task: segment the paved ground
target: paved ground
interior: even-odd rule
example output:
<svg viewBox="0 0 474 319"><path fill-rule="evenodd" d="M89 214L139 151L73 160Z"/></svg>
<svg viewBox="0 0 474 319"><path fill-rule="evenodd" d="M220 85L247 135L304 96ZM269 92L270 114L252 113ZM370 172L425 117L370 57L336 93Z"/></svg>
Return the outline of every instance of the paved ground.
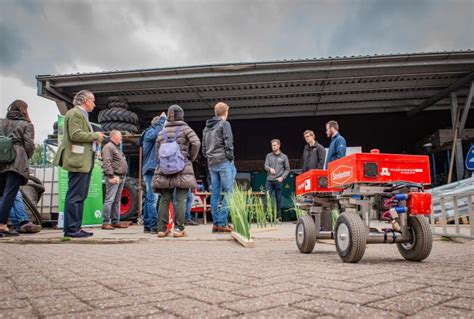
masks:
<svg viewBox="0 0 474 319"><path fill-rule="evenodd" d="M148 235L142 236L137 227L115 232L121 238L131 237L142 239L135 242L112 245L98 244L28 244L24 245L0 243L0 318L35 317L77 318L94 317L104 318L117 317L273 317L351 317L396 318L410 316L423 318L452 317L474 318L474 243L466 241L460 243L435 241L432 255L423 263L410 263L402 259L394 245L370 245L360 264L343 264L331 243L318 243L312 255L298 254L292 236L294 225L286 223L279 231L256 235L257 247L253 249L242 248L225 235L209 235L210 226L198 226L189 230L195 234L186 240L178 239L159 240Z"/></svg>

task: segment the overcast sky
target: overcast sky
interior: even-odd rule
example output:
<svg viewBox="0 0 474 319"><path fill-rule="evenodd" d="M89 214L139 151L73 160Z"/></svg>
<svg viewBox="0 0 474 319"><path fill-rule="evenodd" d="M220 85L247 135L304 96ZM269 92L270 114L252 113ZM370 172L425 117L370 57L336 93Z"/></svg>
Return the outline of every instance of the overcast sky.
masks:
<svg viewBox="0 0 474 319"><path fill-rule="evenodd" d="M8 105L15 99L24 99L30 106L29 110L36 128L36 141L41 142L52 130L52 125L58 113L55 103L36 96L35 75L133 69L229 62L258 61L350 55L474 49L474 0L368 0L358 1L340 0L236 1L80 0L0 0L0 117L4 117Z"/></svg>

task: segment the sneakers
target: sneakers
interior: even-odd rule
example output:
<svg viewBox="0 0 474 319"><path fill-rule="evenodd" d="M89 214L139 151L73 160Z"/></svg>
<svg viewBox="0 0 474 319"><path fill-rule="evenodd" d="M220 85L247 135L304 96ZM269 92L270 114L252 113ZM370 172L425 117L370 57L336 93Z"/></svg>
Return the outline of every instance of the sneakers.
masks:
<svg viewBox="0 0 474 319"><path fill-rule="evenodd" d="M212 232L215 233L229 233L233 231L233 228L228 224L224 226L213 225Z"/></svg>
<svg viewBox="0 0 474 319"><path fill-rule="evenodd" d="M87 236L85 237L89 237L93 236L93 233L92 232L88 232L82 229L78 232L85 234Z"/></svg>
<svg viewBox="0 0 474 319"><path fill-rule="evenodd" d="M90 236L88 234L84 232L78 231L79 232L67 233L69 232L65 233L64 232L64 237L79 238L85 238Z"/></svg>
<svg viewBox="0 0 474 319"><path fill-rule="evenodd" d="M185 220L184 224L190 226L197 226L200 224L192 220Z"/></svg>
<svg viewBox="0 0 474 319"><path fill-rule="evenodd" d="M42 229L43 228L39 225L33 224L32 222L28 222L20 226L19 233L37 233L41 231Z"/></svg>
<svg viewBox="0 0 474 319"><path fill-rule="evenodd" d="M11 230L0 229L0 237L14 237L19 236L19 233L14 230L9 231Z"/></svg>
<svg viewBox="0 0 474 319"><path fill-rule="evenodd" d="M169 233L168 231L164 231L163 233L163 231L159 231L157 235L159 239L160 238L166 237L170 234Z"/></svg>
<svg viewBox="0 0 474 319"><path fill-rule="evenodd" d="M114 230L115 228L110 224L103 224L102 227L102 229L107 230Z"/></svg>
<svg viewBox="0 0 474 319"><path fill-rule="evenodd" d="M175 229L173 233L173 237L178 238L182 237L186 237L187 235L184 229L180 231L180 230ZM171 233L168 231L161 231L159 232L158 233L158 238L162 238L166 237Z"/></svg>
<svg viewBox="0 0 474 319"><path fill-rule="evenodd" d="M181 237L185 237L187 236L184 229L180 231L180 230L175 229L173 233L173 237L179 238Z"/></svg>

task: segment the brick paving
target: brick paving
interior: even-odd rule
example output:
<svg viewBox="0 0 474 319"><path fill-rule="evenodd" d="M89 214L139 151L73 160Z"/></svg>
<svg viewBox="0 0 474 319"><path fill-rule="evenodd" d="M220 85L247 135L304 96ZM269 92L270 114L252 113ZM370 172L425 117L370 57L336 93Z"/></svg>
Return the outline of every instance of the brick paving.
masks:
<svg viewBox="0 0 474 319"><path fill-rule="evenodd" d="M307 255L299 254L293 240L286 238L278 239L257 239L257 248L245 250L233 241L185 240L174 239L141 241L133 243L109 245L93 244L0 244L0 318L123 318L128 317L157 318L190 317L281 318L330 318L334 317L361 318L401 318L413 316L417 318L474 318L474 243L468 241L456 242L435 241L432 254L425 262L413 263L404 261L394 245L369 245L363 260L357 264L342 264L332 244L317 244L314 253Z"/></svg>

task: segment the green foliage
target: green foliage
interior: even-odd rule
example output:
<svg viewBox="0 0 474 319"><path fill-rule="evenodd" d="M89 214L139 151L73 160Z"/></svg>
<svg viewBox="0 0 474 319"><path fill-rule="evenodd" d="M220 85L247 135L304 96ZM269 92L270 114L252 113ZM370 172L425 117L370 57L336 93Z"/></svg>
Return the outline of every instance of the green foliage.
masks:
<svg viewBox="0 0 474 319"><path fill-rule="evenodd" d="M276 224L277 214L276 204L276 201L273 201L271 196L269 192L266 192L266 194L267 212L266 217L267 217L270 224L273 228Z"/></svg>
<svg viewBox="0 0 474 319"><path fill-rule="evenodd" d="M339 216L339 210L337 208L333 208L331 211L332 223L334 229L336 224L336 223Z"/></svg>
<svg viewBox="0 0 474 319"><path fill-rule="evenodd" d="M39 165L43 164L43 146L40 144L35 144L35 147L34 152L32 156L29 161L31 165Z"/></svg>
<svg viewBox="0 0 474 319"><path fill-rule="evenodd" d="M241 186L236 185L233 192L228 196L228 202L227 202L234 229L234 231L238 233L248 240L250 239L250 233L249 218L247 209L248 203L248 192L244 190Z"/></svg>
<svg viewBox="0 0 474 319"><path fill-rule="evenodd" d="M299 218L307 214L307 210L302 209L300 206L300 204L297 197L294 194L291 199L292 201L292 206L290 209L290 210L295 212L297 220L299 220Z"/></svg>

